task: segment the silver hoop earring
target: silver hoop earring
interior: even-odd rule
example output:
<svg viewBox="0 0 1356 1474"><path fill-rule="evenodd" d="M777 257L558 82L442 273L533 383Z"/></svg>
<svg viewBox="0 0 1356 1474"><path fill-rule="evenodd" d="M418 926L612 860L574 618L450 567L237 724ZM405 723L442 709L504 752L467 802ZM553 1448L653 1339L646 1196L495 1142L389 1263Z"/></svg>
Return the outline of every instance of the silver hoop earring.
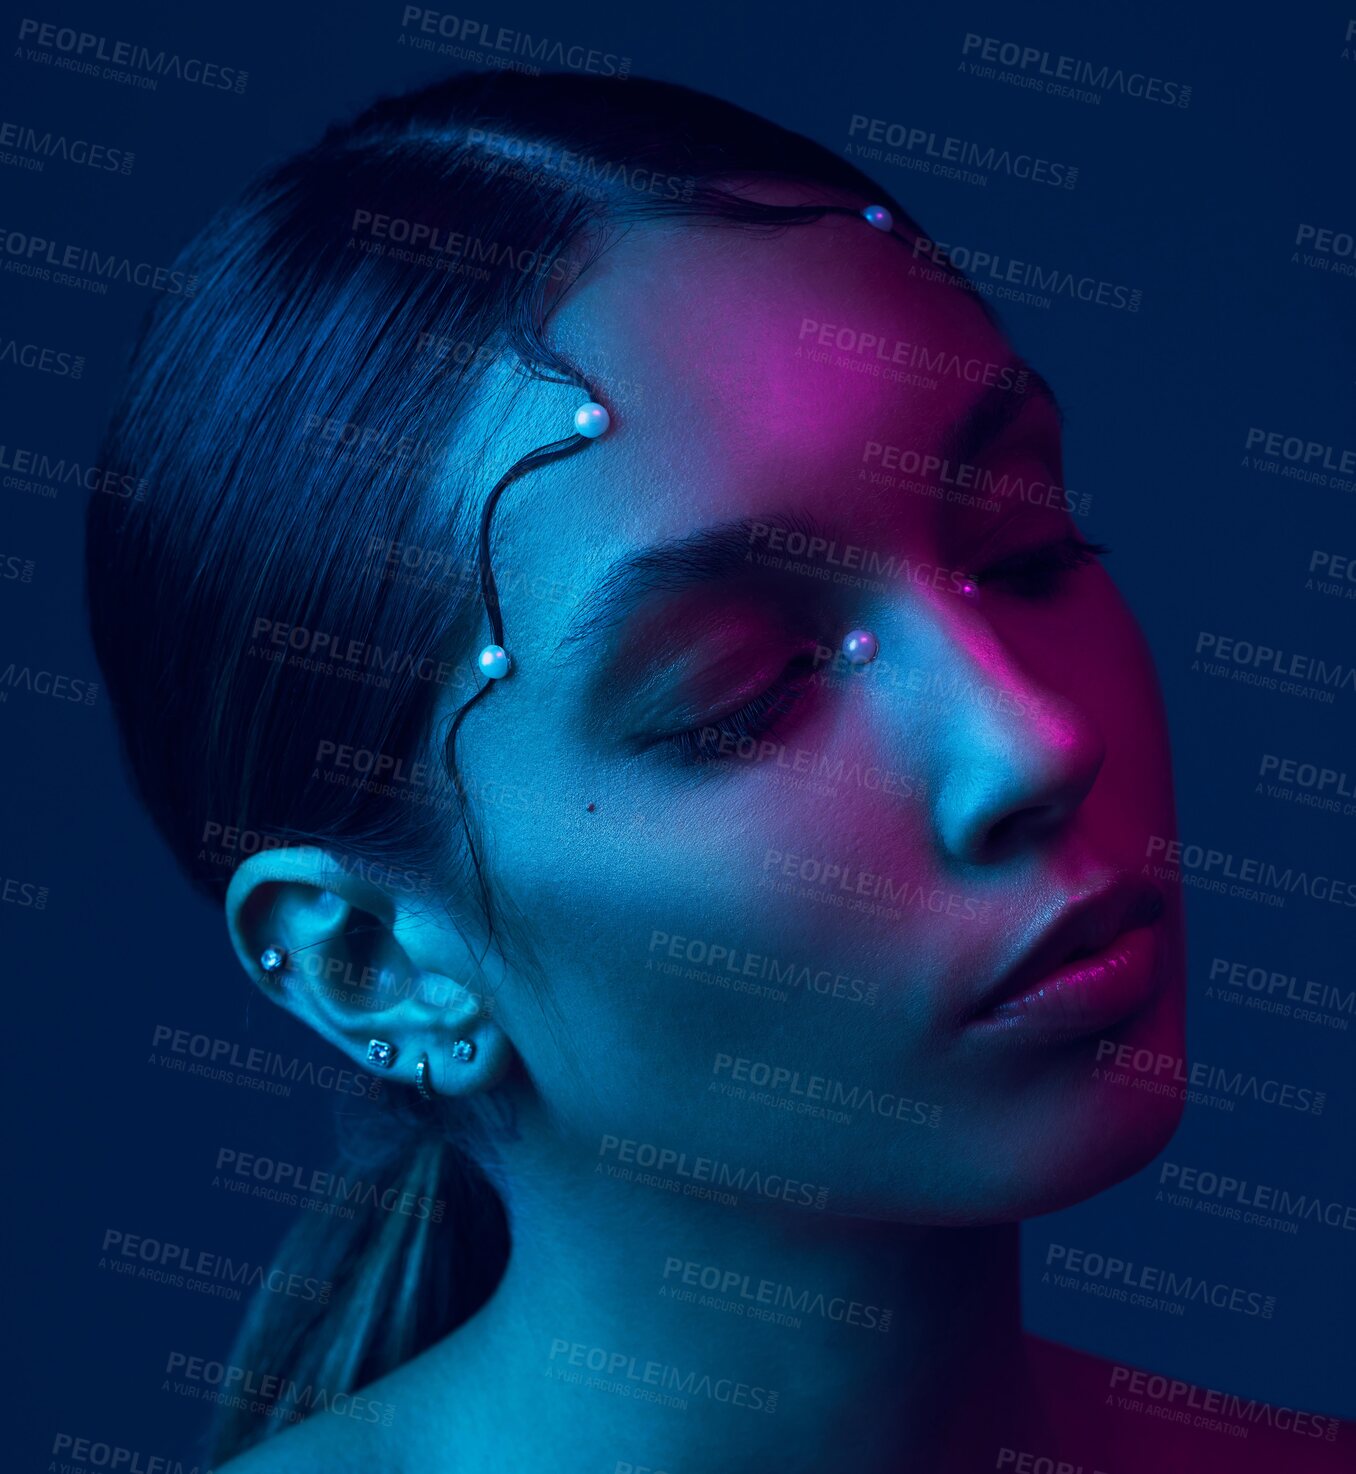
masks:
<svg viewBox="0 0 1356 1474"><path fill-rule="evenodd" d="M415 1084L419 1095L426 1102L433 1102L435 1098L435 1093L429 1080L429 1062L426 1053L421 1055L415 1066Z"/></svg>

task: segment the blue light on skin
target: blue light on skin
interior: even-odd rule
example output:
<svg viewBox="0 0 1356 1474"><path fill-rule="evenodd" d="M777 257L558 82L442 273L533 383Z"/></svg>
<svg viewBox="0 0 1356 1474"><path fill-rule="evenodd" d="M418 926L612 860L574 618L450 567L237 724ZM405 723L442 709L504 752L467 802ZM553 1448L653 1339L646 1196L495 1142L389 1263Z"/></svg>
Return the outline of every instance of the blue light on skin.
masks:
<svg viewBox="0 0 1356 1474"><path fill-rule="evenodd" d="M499 1145L515 1247L503 1284L476 1319L366 1392L419 1411L395 1446L401 1467L609 1468L625 1449L656 1449L659 1468L708 1470L970 1468L997 1426L1031 1450L1054 1445L1041 1406L1068 1429L1062 1378L1020 1333L1015 1220L1075 1203L1137 1170L1166 1143L1180 1107L1169 1098L1106 1088L1092 1077L1095 1039L1058 1048L977 1038L958 1018L1067 899L1139 866L1145 835L1175 833L1165 729L1151 664L1136 626L1102 568L1080 567L1038 598L999 578L973 599L900 578L856 584L750 560L742 576L648 593L618 624L570 638L594 602L533 597L533 588L591 589L622 559L733 519L803 511L833 529L838 545L978 575L1068 532L1062 512L1010 503L997 514L875 483L862 473L864 446L887 439L939 455L985 389L962 365L1013 366L1014 352L965 292L910 277L901 243L846 216L768 238L718 230L636 228L562 303L551 326L577 362L598 361L635 390L629 403L598 384L615 417L600 445L524 480L498 512L496 557L517 574L502 596L514 671L464 723L460 760L467 777L541 802L482 806L491 888L524 923L501 963L475 938L400 896L350 895L380 919L412 967L476 983L496 1002L457 1090L499 1089L511 1100L517 1131ZM917 780L909 799L839 776L825 792L788 782L776 761L684 762L674 740L767 690L800 656L857 628L877 634L881 656L858 675L807 682L775 727L776 744L817 754L831 774L888 770ZM662 1294L673 1259L894 1311L887 1336L807 1315L794 1332ZM681 1411L562 1380L561 1341L780 1393L775 1417L700 1397ZM654 967L656 933L879 985L872 1006L791 990L782 1004L723 985L720 967L677 977ZM755 1061L939 1107L935 1128L858 1106L847 1124L722 1092L735 1070L720 1061ZM636 1185L612 1142L644 1143L744 1175L823 1188L823 1208L747 1189L733 1208L682 1190L700 1181L668 1167L680 1190ZM1181 1055L1181 904L1174 894L1160 925L1162 987L1114 1032L1120 1042ZM992 466L1062 485L1055 413L1035 394L981 452ZM907 374L859 373L857 349L817 347L825 324L950 353L961 367L923 388ZM303 933L316 857L300 849L246 860L231 888L240 936L256 884L293 893ZM231 1467L317 1467L360 1434L315 1419ZM560 386L535 386L517 402L507 433L541 444L559 423ZM440 1023L411 1002L396 1004L381 1025L411 1060ZM347 1024L297 993L288 1002L345 1049ZM805 860L837 868L863 907L836 903L843 885L801 879ZM357 882L324 874L335 893Z"/></svg>

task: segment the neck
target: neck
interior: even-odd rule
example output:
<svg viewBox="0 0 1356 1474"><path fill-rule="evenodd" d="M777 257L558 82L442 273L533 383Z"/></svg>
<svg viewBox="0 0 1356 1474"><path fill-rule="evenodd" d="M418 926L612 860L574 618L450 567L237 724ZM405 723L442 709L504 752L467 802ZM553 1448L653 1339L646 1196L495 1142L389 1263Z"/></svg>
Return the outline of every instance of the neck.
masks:
<svg viewBox="0 0 1356 1474"><path fill-rule="evenodd" d="M478 1316L422 1358L420 1381L433 1394L423 1470L480 1468L467 1454L479 1449L486 1467L605 1471L702 1469L717 1474L771 1466L787 1472L847 1468L863 1474L993 1467L999 1447L1043 1448L1040 1410L1027 1369L1020 1324L1016 1226L921 1229L834 1217L822 1211L739 1201L734 1207L624 1181L557 1159L517 1178L510 1209L514 1246L504 1280Z"/></svg>

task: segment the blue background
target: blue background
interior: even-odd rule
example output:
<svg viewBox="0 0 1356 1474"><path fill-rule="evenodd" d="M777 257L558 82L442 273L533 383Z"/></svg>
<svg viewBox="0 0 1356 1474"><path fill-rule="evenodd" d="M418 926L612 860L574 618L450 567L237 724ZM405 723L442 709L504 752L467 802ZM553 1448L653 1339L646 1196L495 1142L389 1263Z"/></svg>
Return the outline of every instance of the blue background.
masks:
<svg viewBox="0 0 1356 1474"><path fill-rule="evenodd" d="M1268 13L1178 5L1094 15L1082 6L694 4L560 6L510 0L484 19L630 56L633 72L692 83L840 148L857 113L1078 165L1077 189L1065 192L995 175L984 188L862 161L937 238L1141 288L1138 315L1072 302L1002 311L1020 350L1049 377L1067 406L1067 483L1094 496L1087 532L1113 547L1112 569L1143 622L1162 673L1174 736L1183 838L1356 881L1355 819L1267 799L1253 792L1263 752L1352 771L1353 693L1328 706L1192 673L1195 634L1204 629L1330 660L1356 661L1356 604L1304 588L1312 549L1356 555L1352 494L1265 474L1242 464L1249 426L1352 447L1356 280L1291 262L1299 223L1352 231L1353 62L1342 58L1348 9L1317 3ZM208 1409L160 1390L169 1352L223 1356L240 1307L100 1271L99 1245L109 1227L259 1260L283 1233L289 1212L211 1189L216 1148L233 1144L324 1167L335 1098L298 1086L288 1102L169 1074L148 1062L159 1022L324 1061L323 1047L250 994L214 911L189 892L125 786L108 711L12 691L0 708L5 827L0 873L49 887L44 911L2 904L12 1122L18 1134L7 1289L34 1389L21 1400L34 1442L19 1467L44 1466L57 1430L189 1460ZM153 94L23 61L10 22L0 118L136 151L130 177L49 161L42 174L0 167L4 226L163 263L268 160L292 151L351 108L459 66L399 46L401 4L106 7L66 1L35 17L249 70L243 97L166 79ZM1153 1167L1113 1191L1026 1229L1027 1317L1031 1329L1100 1354L1241 1394L1351 1418L1349 1235L1313 1224L1293 1238L1155 1204ZM1329 1092L1321 1117L1241 1101L1233 1113L1192 1109L1166 1158L1352 1203L1353 1035L1211 1002L1204 996L1210 959L1220 955L1352 990L1352 912L1293 896L1282 910L1192 893L1190 1057ZM83 352L88 366L78 384L0 365L0 440L89 461L147 291L115 285L106 298L0 273L0 335ZM36 561L33 583L0 582L0 667L11 661L99 680L83 622L79 578L83 493L65 486L55 501L2 492L3 551ZM1040 1286L1038 1261L1052 1239L1275 1294L1270 1322L1196 1306L1178 1319ZM958 73L967 30L1191 84L1186 110L1109 93L1094 107Z"/></svg>

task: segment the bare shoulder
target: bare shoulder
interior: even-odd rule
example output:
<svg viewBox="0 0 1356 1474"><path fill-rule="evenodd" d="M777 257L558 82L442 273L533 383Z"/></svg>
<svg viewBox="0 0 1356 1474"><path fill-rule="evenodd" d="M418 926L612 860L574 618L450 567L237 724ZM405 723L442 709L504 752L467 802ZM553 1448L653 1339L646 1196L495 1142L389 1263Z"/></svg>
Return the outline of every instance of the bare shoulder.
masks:
<svg viewBox="0 0 1356 1474"><path fill-rule="evenodd" d="M1106 1359L1033 1336L1027 1336L1028 1356L1071 1453L1080 1454L1086 1471L1104 1474L1201 1474L1202 1469L1227 1468L1237 1474L1344 1474L1356 1467L1356 1424L1309 1410L1243 1396Z"/></svg>
<svg viewBox="0 0 1356 1474"><path fill-rule="evenodd" d="M391 1469L390 1447L375 1448L368 1430L351 1420L331 1417L320 1412L283 1431L270 1434L241 1454L215 1469L213 1474L369 1474L373 1468Z"/></svg>

